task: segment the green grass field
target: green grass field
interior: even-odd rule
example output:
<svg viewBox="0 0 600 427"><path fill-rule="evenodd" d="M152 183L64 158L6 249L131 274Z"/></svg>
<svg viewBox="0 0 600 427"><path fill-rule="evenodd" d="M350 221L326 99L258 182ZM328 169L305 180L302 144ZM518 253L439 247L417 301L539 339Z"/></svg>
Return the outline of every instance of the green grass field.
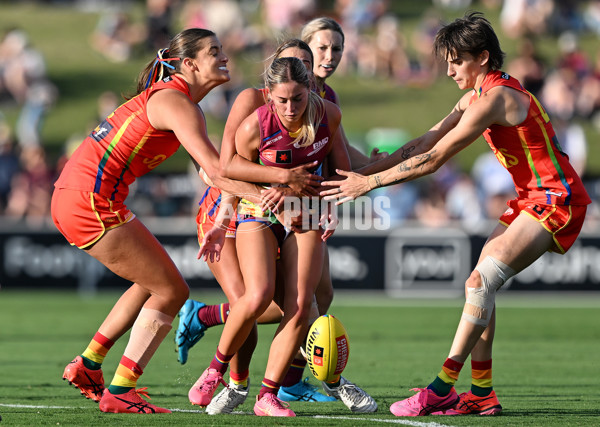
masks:
<svg viewBox="0 0 600 427"><path fill-rule="evenodd" d="M353 415L341 402L323 403L294 403L290 406L299 415L294 419L265 419L251 415L254 396L264 372L268 347L274 330L273 326L260 326L260 342L251 367L252 391L239 414L210 416L188 402L187 392L214 355L221 327L212 328L191 351L188 363L182 366L176 360L172 332L159 349L139 382L140 387L148 386L154 404L175 410L173 414L155 416L102 414L94 402L87 400L61 379L64 366L76 355L81 353L119 295L115 293L102 293L92 299L81 299L76 293L37 290L25 293L4 290L0 292L0 412L3 425L244 425L253 426L290 425L357 426L395 424L417 426L466 425L517 426L583 426L600 425L600 389L598 382L600 343L598 320L600 297L550 298L504 294L498 297L498 323L494 361L494 385L505 411L500 417L426 417L415 419L393 417L389 411L390 403L413 394L409 388L426 386L437 373L447 353L462 306L461 300L393 300L370 294L338 294L330 312L343 320L350 337L350 359L344 375L368 391L380 405L376 414ZM127 341L124 336L112 349L104 364L105 380L110 381ZM221 295L193 290L192 296L213 303L223 300ZM470 371L468 361L457 386L459 393L468 389Z"/></svg>

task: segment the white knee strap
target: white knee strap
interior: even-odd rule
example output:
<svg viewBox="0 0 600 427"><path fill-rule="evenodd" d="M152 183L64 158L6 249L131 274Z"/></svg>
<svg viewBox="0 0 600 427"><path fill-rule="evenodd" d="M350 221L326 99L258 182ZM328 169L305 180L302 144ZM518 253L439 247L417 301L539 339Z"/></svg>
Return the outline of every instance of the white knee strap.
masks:
<svg viewBox="0 0 600 427"><path fill-rule="evenodd" d="M490 321L495 302L495 294L506 281L516 274L512 268L500 261L488 255L476 268L480 275L482 283L481 287L475 288L467 287L467 296L462 318L472 323L486 327Z"/></svg>

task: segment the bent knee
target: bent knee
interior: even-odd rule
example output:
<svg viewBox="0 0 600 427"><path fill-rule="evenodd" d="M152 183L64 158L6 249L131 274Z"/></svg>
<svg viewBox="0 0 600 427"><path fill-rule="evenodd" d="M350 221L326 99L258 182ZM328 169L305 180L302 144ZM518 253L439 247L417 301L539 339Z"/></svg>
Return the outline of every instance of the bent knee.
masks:
<svg viewBox="0 0 600 427"><path fill-rule="evenodd" d="M263 313L264 313L269 306L272 300L272 296L270 297L267 295L258 295L245 295L236 302L236 307L242 307L245 312L248 319L256 319Z"/></svg>

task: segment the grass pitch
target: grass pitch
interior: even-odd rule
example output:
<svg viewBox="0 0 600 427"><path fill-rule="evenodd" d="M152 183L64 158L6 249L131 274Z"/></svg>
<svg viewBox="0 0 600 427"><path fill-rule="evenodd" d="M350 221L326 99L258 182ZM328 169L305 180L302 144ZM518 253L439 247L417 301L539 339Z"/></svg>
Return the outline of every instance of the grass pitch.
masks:
<svg viewBox="0 0 600 427"><path fill-rule="evenodd" d="M148 387L154 404L172 409L175 413L148 416L128 414L102 414L94 402L87 400L61 379L64 366L76 355L81 353L118 297L118 293L102 293L92 299L82 299L75 293L34 291L29 294L3 290L0 294L0 410L3 425L257 425L322 425L359 426L393 424L430 427L442 425L545 426L600 426L600 387L598 383L600 344L599 314L600 296L545 298L540 296L502 295L498 296L498 324L494 357L494 387L504 408L503 415L496 417L453 417L431 416L414 419L393 417L388 409L393 402L411 395L410 388L426 386L436 375L446 356L461 310L461 300L392 300L366 294L354 295L338 294L330 312L343 321L350 337L350 359L344 375L369 392L380 405L376 414L352 414L341 402L323 403L292 403L297 419L268 419L252 415L253 400L263 375L274 326L260 326L260 339L251 370L252 389L248 400L235 415L210 416L188 402L187 392L214 355L221 327L212 328L191 351L187 365L177 363L172 332L159 349L139 382L139 387ZM105 380L109 383L127 342L126 335L112 349L104 363ZM456 388L461 392L467 390L471 378L468 360ZM193 290L192 297L211 303L222 301L222 296Z"/></svg>

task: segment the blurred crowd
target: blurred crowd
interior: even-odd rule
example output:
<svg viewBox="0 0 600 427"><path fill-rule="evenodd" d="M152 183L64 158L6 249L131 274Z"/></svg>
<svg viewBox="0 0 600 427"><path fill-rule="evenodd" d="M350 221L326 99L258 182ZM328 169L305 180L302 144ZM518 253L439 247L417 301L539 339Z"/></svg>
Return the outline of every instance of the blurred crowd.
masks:
<svg viewBox="0 0 600 427"><path fill-rule="evenodd" d="M132 13L131 0L78 0L79 6L97 12L100 18L89 39L90 46L111 62L121 63L133 57L145 56L168 44L168 39L185 27L204 27L215 31L231 59L229 66L233 82L214 91L202 104L206 112L222 119L226 118L230 106L240 90L257 82L258 76L248 81L235 66L235 58L266 58L283 38L298 35L303 24L315 16L328 15L340 22L346 36L344 55L337 73L391 80L397 84L426 88L439 78L445 78L445 67L431 55L432 40L441 24L445 9L464 10L471 8L497 11L500 25L498 32L518 45L517 55L509 55L503 69L518 79L543 103L550 115L562 147L586 182L593 199L598 200L600 187L595 178L585 175L588 144L582 124L589 123L600 133L600 47L592 58L579 47L580 36L592 34L600 38L600 0L432 0L430 8L420 15L418 24L408 29L394 10L392 0L332 0L327 9L322 9L324 2L311 0L146 0L143 20ZM33 225L47 221L53 183L64 162L86 135L74 135L65 142L64 156L54 162L48 160L40 132L44 117L58 99L59 91L47 77L44 55L31 44L26 33L17 27L0 29L0 105L18 105L20 116L12 128L0 111L0 215L26 220ZM488 219L497 219L514 190L510 177L489 152L478 158L470 172L450 163L429 179L377 190L372 196L390 196L393 226L411 219L434 228L458 221L466 227L476 228ZM139 180L129 201L130 208L140 216L192 216L201 193L194 171L191 167L189 172L175 175L152 174ZM377 146L391 151L411 138L401 129L373 129L362 141L350 141L366 151ZM102 119L122 101L117 94L109 91L99 96L97 120ZM538 46L540 39L549 37L556 41L556 50L550 60L541 53ZM589 217L600 218L595 202Z"/></svg>

